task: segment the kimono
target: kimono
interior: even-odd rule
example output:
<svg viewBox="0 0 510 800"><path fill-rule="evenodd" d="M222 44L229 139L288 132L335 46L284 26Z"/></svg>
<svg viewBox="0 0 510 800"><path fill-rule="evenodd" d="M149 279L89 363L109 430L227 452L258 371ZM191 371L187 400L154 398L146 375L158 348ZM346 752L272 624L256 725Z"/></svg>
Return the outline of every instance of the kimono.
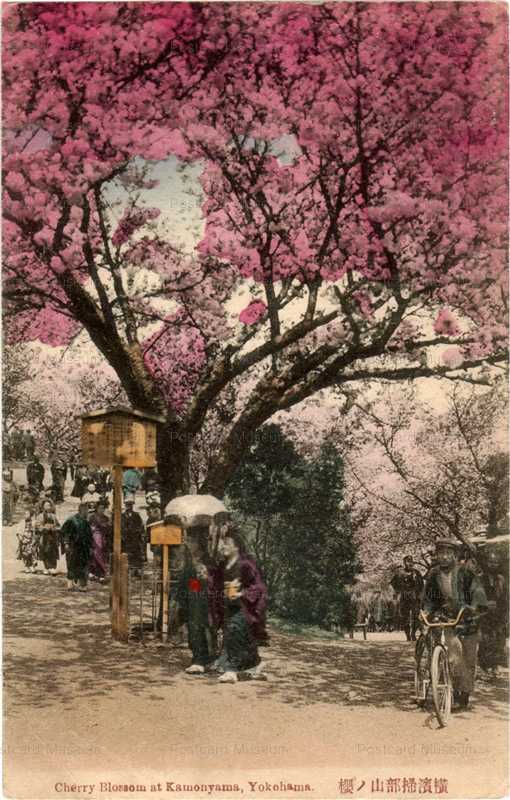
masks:
<svg viewBox="0 0 510 800"><path fill-rule="evenodd" d="M265 618L267 603L267 590L254 559L242 553L233 564L224 567L223 576L224 585L239 579L241 596L235 600L224 596L223 615L223 668L227 671L236 671L252 669L260 663L257 642L265 637Z"/></svg>
<svg viewBox="0 0 510 800"><path fill-rule="evenodd" d="M128 559L129 569L138 571L142 569L144 560L145 540L145 528L141 517L136 511L124 511L121 518L122 551L128 555Z"/></svg>
<svg viewBox="0 0 510 800"><path fill-rule="evenodd" d="M39 491L42 489L45 473L45 467L39 462L31 462L27 465L26 472L28 487L33 487Z"/></svg>
<svg viewBox="0 0 510 800"><path fill-rule="evenodd" d="M25 521L23 529L17 532L18 544L17 559L22 561L27 571L34 572L37 566L38 552L38 538L35 526L35 516L33 511L27 510L25 517Z"/></svg>
<svg viewBox="0 0 510 800"><path fill-rule="evenodd" d="M87 468L81 465L77 465L75 470L74 477L74 484L73 488L71 492L71 496L76 498L81 499L83 495L87 489L87 487L90 482Z"/></svg>
<svg viewBox="0 0 510 800"><path fill-rule="evenodd" d="M427 614L442 612L451 618L456 616L462 607L471 606L477 609L484 609L488 606L484 589L477 576L470 570L456 563L448 573L435 566L429 573L426 580L423 599L423 609ZM479 620L465 617L455 628L446 629L445 634L448 647L448 657L452 674L454 691L470 694L474 687L479 639Z"/></svg>
<svg viewBox="0 0 510 800"><path fill-rule="evenodd" d="M11 475L10 477L4 476L2 482L2 496L3 500L2 504L3 520L4 524L10 524L13 519L15 509L19 494L17 486Z"/></svg>
<svg viewBox="0 0 510 800"><path fill-rule="evenodd" d="M92 534L89 522L78 514L75 514L67 519L64 523L61 530L62 537L66 550L67 572L67 579L75 583L79 582L82 586L86 586L92 546Z"/></svg>
<svg viewBox="0 0 510 800"><path fill-rule="evenodd" d="M106 514L95 512L89 519L92 535L92 549L91 558L89 566L89 573L99 579L104 579L108 573L109 555L109 545L111 538L111 520Z"/></svg>
<svg viewBox="0 0 510 800"><path fill-rule="evenodd" d="M59 539L60 525L54 513L50 511L43 511L35 518L35 526L39 539L39 556L43 562L45 570L56 570L57 564L59 557Z"/></svg>
<svg viewBox="0 0 510 800"><path fill-rule="evenodd" d="M184 567L179 576L176 588L175 595L179 609L181 621L186 622L188 631L188 644L192 654L192 663L205 666L215 660L215 641L214 630L209 610L208 594L209 576L206 566L193 561L187 552Z"/></svg>

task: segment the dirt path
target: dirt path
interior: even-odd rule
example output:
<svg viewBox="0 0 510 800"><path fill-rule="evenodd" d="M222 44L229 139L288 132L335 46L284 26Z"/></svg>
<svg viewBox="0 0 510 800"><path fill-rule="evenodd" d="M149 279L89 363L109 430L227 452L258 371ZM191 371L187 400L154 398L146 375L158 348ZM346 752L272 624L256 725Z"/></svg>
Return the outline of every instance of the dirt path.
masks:
<svg viewBox="0 0 510 800"><path fill-rule="evenodd" d="M64 572L55 578L22 574L15 559L15 527L4 528L4 794L20 798L149 796L169 797L258 795L332 797L349 796L350 779L355 797L403 796L439 793L447 779L447 797L496 797L506 794L507 751L506 684L479 686L473 711L456 715L447 729L439 731L430 713L417 710L412 702L412 649L403 641L383 635L366 641L309 639L273 632L271 647L262 651L269 677L267 682L241 682L233 686L219 685L212 676L193 678L182 673L190 658L187 649L157 643L113 645L109 630L107 589L96 586L86 595L66 592ZM309 785L310 791L295 792L281 787L282 783ZM131 785L148 791L116 791L115 786ZM220 789L193 790L202 783L218 784ZM175 791L177 784L191 785L192 791Z"/></svg>

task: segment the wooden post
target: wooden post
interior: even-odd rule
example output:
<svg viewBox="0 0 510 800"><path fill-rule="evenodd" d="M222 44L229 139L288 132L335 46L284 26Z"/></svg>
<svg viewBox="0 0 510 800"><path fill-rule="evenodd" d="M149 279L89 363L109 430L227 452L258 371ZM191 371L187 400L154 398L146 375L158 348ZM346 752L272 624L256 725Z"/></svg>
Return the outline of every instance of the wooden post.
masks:
<svg viewBox="0 0 510 800"><path fill-rule="evenodd" d="M122 504L122 478L123 470L121 465L115 465L113 468L114 486L113 501L113 553L112 564L113 568L111 585L112 635L114 639L124 640L121 630L121 526Z"/></svg>
<svg viewBox="0 0 510 800"><path fill-rule="evenodd" d="M118 637L120 641L127 642L129 637L129 573L128 556L126 553L122 553L119 560L120 564L119 577L119 598L118 631Z"/></svg>
<svg viewBox="0 0 510 800"><path fill-rule="evenodd" d="M162 545L162 591L163 595L162 600L162 642L168 642L169 622L169 545Z"/></svg>

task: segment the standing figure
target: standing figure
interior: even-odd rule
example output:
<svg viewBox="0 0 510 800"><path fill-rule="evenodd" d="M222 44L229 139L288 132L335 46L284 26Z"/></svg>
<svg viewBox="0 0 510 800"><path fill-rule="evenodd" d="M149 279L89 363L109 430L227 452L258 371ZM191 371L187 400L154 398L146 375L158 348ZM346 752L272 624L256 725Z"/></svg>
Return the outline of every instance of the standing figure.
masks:
<svg viewBox="0 0 510 800"><path fill-rule="evenodd" d="M63 502L64 498L64 489L67 470L67 466L61 456L57 455L53 460L50 467L55 495L55 501L58 503Z"/></svg>
<svg viewBox="0 0 510 800"><path fill-rule="evenodd" d="M250 675L255 676L260 662L257 643L265 633L265 618L267 602L267 589L263 582L255 560L248 555L241 536L231 525L224 530L218 546L218 550L223 562L224 599L223 652L219 665L225 670L218 680L223 683L237 682L239 671L249 671Z"/></svg>
<svg viewBox="0 0 510 800"><path fill-rule="evenodd" d="M508 586L500 567L499 558L495 552L490 552L487 558L487 567L481 579L483 583L488 601L488 613L482 618L479 660L480 665L491 677L496 677L500 666L506 666L505 643L508 636L509 619L508 598Z"/></svg>
<svg viewBox="0 0 510 800"><path fill-rule="evenodd" d="M436 541L437 566L431 569L426 579L423 598L423 609L427 615L437 615L453 620L462 607L466 610L458 626L444 630L448 649L448 658L452 676L454 692L454 702L461 708L467 708L470 695L474 688L479 637L479 622L477 615L487 609L487 599L482 585L478 578L472 571L457 562L457 543L453 540L444 539Z"/></svg>
<svg viewBox="0 0 510 800"><path fill-rule="evenodd" d="M162 519L161 503L161 499L158 492L152 492L146 495L147 516L145 541L144 550L144 560L147 561L147 546L150 542L150 525ZM155 545L150 545L151 551L156 561L160 562L161 554L161 546Z"/></svg>
<svg viewBox="0 0 510 800"><path fill-rule="evenodd" d="M204 673L206 669L215 659L215 651L211 617L209 611L209 575L206 563L208 559L206 547L200 537L192 535L188 537L184 555L184 565L179 577L176 589L176 597L178 605L180 622L187 624L188 634L188 645L192 654L192 663L185 671L189 674L198 675Z"/></svg>
<svg viewBox="0 0 510 800"><path fill-rule="evenodd" d="M11 524L13 520L15 510L19 495L18 488L13 478L13 469L4 469L2 473L2 515L4 524Z"/></svg>
<svg viewBox="0 0 510 800"><path fill-rule="evenodd" d="M30 461L34 458L35 450L35 440L31 430L28 430L23 433L22 438L24 453L25 458Z"/></svg>
<svg viewBox="0 0 510 800"><path fill-rule="evenodd" d="M139 576L143 565L143 557L145 537L145 528L140 514L134 510L134 498L128 496L125 500L125 510L122 514L121 523L122 552L125 552L128 556L129 569L132 570L135 576Z"/></svg>
<svg viewBox="0 0 510 800"><path fill-rule="evenodd" d="M106 578L108 570L109 554L109 544L112 534L111 530L112 526L110 518L106 513L106 507L104 501L99 501L95 511L89 518L92 535L92 553L89 568L89 577L103 583Z"/></svg>
<svg viewBox="0 0 510 800"><path fill-rule="evenodd" d="M26 470L27 484L33 494L38 493L42 490L45 473L45 469L40 460L38 455L33 455L33 459L27 464Z"/></svg>
<svg viewBox="0 0 510 800"><path fill-rule="evenodd" d="M75 451L73 447L69 453L67 457L67 461L71 480L74 481L74 477L76 465L77 456Z"/></svg>
<svg viewBox="0 0 510 800"><path fill-rule="evenodd" d="M70 495L81 500L89 482L87 466L82 465L77 465L74 472L74 485Z"/></svg>
<svg viewBox="0 0 510 800"><path fill-rule="evenodd" d="M55 575L59 556L59 537L60 525L54 512L54 508L50 500L45 500L41 513L36 516L35 525L39 540L39 556L43 562L44 568L44 574Z"/></svg>
<svg viewBox="0 0 510 800"><path fill-rule="evenodd" d="M17 532L18 544L17 559L22 561L24 565L24 572L35 573L37 567L38 553L39 549L38 544L38 538L35 526L35 516L36 512L35 508L32 504L26 511L24 525L22 529Z"/></svg>
<svg viewBox="0 0 510 800"><path fill-rule="evenodd" d="M421 573L413 567L413 560L411 556L405 556L403 560L403 569L399 570L395 576L391 579L391 585L398 597L399 613L399 628L405 632L407 641L415 641L418 622L418 616L423 586L423 579Z"/></svg>
<svg viewBox="0 0 510 800"><path fill-rule="evenodd" d="M92 545L92 534L88 518L88 505L80 502L78 512L67 519L64 523L61 530L61 536L66 556L67 568L67 587L70 591L76 588L83 592L87 591L87 581Z"/></svg>

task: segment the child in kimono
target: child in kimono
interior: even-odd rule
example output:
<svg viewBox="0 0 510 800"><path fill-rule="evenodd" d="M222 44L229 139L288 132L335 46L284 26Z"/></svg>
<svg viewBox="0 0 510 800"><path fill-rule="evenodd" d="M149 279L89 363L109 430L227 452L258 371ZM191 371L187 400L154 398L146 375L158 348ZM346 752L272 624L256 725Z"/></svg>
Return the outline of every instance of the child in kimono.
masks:
<svg viewBox="0 0 510 800"><path fill-rule="evenodd" d="M24 572L34 573L36 572L39 549L39 538L37 534L35 523L36 511L33 506L29 506L25 514L24 528L17 532L18 546L17 559L22 561L24 565Z"/></svg>

